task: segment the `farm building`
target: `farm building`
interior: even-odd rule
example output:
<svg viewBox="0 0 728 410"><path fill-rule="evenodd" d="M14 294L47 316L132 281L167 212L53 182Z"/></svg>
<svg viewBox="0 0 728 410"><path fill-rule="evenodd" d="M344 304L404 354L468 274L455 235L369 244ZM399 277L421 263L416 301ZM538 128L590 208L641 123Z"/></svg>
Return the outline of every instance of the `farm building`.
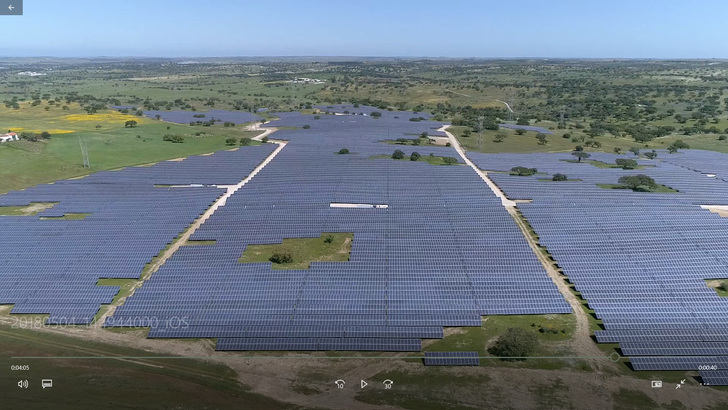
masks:
<svg viewBox="0 0 728 410"><path fill-rule="evenodd" d="M17 141L19 138L16 133L8 133L4 134L0 134L0 143L2 143L10 141Z"/></svg>

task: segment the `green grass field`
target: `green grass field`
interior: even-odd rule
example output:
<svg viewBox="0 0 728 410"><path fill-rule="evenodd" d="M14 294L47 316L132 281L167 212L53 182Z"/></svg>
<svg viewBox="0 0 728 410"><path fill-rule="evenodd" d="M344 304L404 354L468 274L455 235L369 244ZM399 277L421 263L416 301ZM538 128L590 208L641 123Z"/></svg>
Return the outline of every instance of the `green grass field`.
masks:
<svg viewBox="0 0 728 410"><path fill-rule="evenodd" d="M49 111L40 108L23 105L19 111L0 106L0 122L3 128L38 131L51 130L51 140L27 141L17 141L0 144L0 193L21 189L41 183L81 176L92 172L148 163L235 148L227 145L224 141L231 137L253 137L260 132L244 131L242 126L226 128L221 125L203 127L175 124L123 114L113 111L88 116L76 106L69 110L53 109ZM87 144L91 169L84 168L79 142L80 137ZM165 134L184 135L184 143L174 143L161 140ZM128 119L137 120L140 124L132 128L124 128L124 122ZM205 136L194 136L198 132L205 132ZM64 133L53 134L53 128ZM253 145L261 144L254 140Z"/></svg>
<svg viewBox="0 0 728 410"><path fill-rule="evenodd" d="M295 238L283 239L282 244L264 245L248 245L238 262L243 263L268 262L275 252L289 253L293 260L289 263L272 263L272 269L308 269L311 262L344 262L349 260L353 237L353 233L324 233L318 238ZM331 237L331 242L326 242L327 237Z"/></svg>

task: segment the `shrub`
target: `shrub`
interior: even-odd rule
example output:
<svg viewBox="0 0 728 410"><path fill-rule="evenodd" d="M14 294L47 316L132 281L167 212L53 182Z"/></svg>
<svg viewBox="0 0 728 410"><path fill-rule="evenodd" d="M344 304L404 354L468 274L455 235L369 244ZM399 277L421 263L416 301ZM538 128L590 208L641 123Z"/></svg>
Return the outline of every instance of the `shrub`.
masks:
<svg viewBox="0 0 728 410"><path fill-rule="evenodd" d="M337 153L341 155L349 154L350 152L347 148L343 148Z"/></svg>
<svg viewBox="0 0 728 410"><path fill-rule="evenodd" d="M273 255L268 259L272 262L278 264L282 264L289 263L293 261L292 255L290 253L282 251L277 251L273 253Z"/></svg>
<svg viewBox="0 0 728 410"><path fill-rule="evenodd" d="M720 135L718 138L719 141L726 141L724 140L728 139L728 136L724 135Z"/></svg>
<svg viewBox="0 0 728 410"><path fill-rule="evenodd" d="M399 150L395 150L391 157L394 159L403 159L405 155L403 151Z"/></svg>
<svg viewBox="0 0 728 410"><path fill-rule="evenodd" d="M327 235L324 240L325 243L331 243L335 240L334 239L333 235Z"/></svg>
<svg viewBox="0 0 728 410"><path fill-rule="evenodd" d="M451 147L452 144L449 142L447 142L446 145L446 147Z"/></svg>
<svg viewBox="0 0 728 410"><path fill-rule="evenodd" d="M418 161L420 159L421 155L417 152L413 152L410 156L410 160L413 161Z"/></svg>
<svg viewBox="0 0 728 410"><path fill-rule="evenodd" d="M267 143L269 140L268 136L266 136L261 139L261 140L263 143Z"/></svg>
<svg viewBox="0 0 728 410"><path fill-rule="evenodd" d="M508 328L504 334L500 335L494 344L487 350L490 354L501 357L504 360L524 360L519 358L529 356L535 349L537 345L537 341L534 334L527 330L519 328Z"/></svg>
<svg viewBox="0 0 728 410"><path fill-rule="evenodd" d="M231 146L236 145L238 141L237 138L232 137L225 140L226 144L226 145Z"/></svg>
<svg viewBox="0 0 728 410"><path fill-rule="evenodd" d="M567 175L559 173L555 173L557 174L554 174L552 180L555 181L567 181L568 179Z"/></svg>
<svg viewBox="0 0 728 410"><path fill-rule="evenodd" d="M252 139L247 137L244 137L240 139L240 145L243 146L248 146L252 144Z"/></svg>

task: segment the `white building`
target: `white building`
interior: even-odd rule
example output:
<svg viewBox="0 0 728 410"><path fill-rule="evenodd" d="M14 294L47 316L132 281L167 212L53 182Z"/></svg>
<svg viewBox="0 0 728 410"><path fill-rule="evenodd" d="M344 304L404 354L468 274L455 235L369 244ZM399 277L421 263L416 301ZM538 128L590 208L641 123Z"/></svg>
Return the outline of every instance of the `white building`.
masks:
<svg viewBox="0 0 728 410"><path fill-rule="evenodd" d="M0 134L0 143L8 142L9 141L15 141L19 140L19 138L17 134L12 132L10 133L4 134Z"/></svg>

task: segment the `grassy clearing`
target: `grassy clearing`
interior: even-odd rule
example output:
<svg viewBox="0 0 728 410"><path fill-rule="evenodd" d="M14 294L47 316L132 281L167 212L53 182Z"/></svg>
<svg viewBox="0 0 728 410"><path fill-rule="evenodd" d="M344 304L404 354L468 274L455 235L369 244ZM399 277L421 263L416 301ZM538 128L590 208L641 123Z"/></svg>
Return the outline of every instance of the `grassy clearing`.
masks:
<svg viewBox="0 0 728 410"><path fill-rule="evenodd" d="M481 356L492 356L487 350L488 344L511 327L521 328L533 333L540 344L532 356L550 357L569 356L570 352L555 346L554 342L565 341L571 338L575 329L575 319L573 315L565 314L563 315L523 315L489 316L485 318L481 327L468 327L458 328L451 334L424 347L422 351L478 351ZM535 358L519 361L506 361L498 359L481 359L481 366L550 369L555 369L567 366L581 366L575 360L549 359Z"/></svg>
<svg viewBox="0 0 728 410"><path fill-rule="evenodd" d="M140 350L88 341L83 339L0 326L0 343L3 347L5 358L0 358L0 365L7 370L10 365L23 364L30 365L30 370L23 372L1 372L0 382L9 387L20 379L28 379L34 384L41 378L54 378L54 388L51 395L43 394L29 394L21 389L6 389L3 395L3 408L44 408L51 407L59 409L100 408L234 408L245 402L246 407L259 409L286 409L294 407L248 392L248 388L239 383L233 370L223 364L182 358L174 360L155 359L156 354ZM46 360L10 359L17 356L48 357L75 357L80 356L109 357L109 359L50 359ZM139 359L125 360L112 359L119 356L131 356ZM30 390L42 391L39 385L31 385Z"/></svg>
<svg viewBox="0 0 728 410"><path fill-rule="evenodd" d="M238 262L245 263L268 262L275 252L291 254L292 262L288 263L273 263L272 269L308 269L311 262L345 262L349 259L353 237L353 233L323 233L319 238L293 238L283 239L282 244L262 245L248 245ZM331 241L327 242L328 237Z"/></svg>
<svg viewBox="0 0 728 410"><path fill-rule="evenodd" d="M376 155L369 158L372 159L389 159L398 161L419 162L426 162L432 165L465 165L459 162L457 163L450 164L445 161L445 157L439 156L435 156L423 155L416 161L411 161L408 155L404 159L395 159L390 155Z"/></svg>
<svg viewBox="0 0 728 410"><path fill-rule="evenodd" d="M88 213L67 213L60 217L42 217L39 219L44 220L82 220L86 218L88 216L92 214Z"/></svg>
<svg viewBox="0 0 728 410"><path fill-rule="evenodd" d="M724 279L718 280L706 280L707 286L715 290L718 296L724 297L728 297L728 280Z"/></svg>
<svg viewBox="0 0 728 410"><path fill-rule="evenodd" d="M647 193L678 193L679 191L671 188L666 185L658 184L658 186ZM620 184L595 184L603 189L609 189L628 190L629 187ZM633 192L639 192L638 190Z"/></svg>
<svg viewBox="0 0 728 410"><path fill-rule="evenodd" d="M565 181L555 181L551 178L540 178L537 180L544 182L581 182L582 180L583 179L574 178L576 179L569 178Z"/></svg>
<svg viewBox="0 0 728 410"><path fill-rule="evenodd" d="M209 246L214 245L216 244L216 240L188 240L182 245L185 246Z"/></svg>
<svg viewBox="0 0 728 410"><path fill-rule="evenodd" d="M0 207L0 216L32 216L37 214L45 210L53 207L56 203L32 203L26 206L10 206Z"/></svg>

